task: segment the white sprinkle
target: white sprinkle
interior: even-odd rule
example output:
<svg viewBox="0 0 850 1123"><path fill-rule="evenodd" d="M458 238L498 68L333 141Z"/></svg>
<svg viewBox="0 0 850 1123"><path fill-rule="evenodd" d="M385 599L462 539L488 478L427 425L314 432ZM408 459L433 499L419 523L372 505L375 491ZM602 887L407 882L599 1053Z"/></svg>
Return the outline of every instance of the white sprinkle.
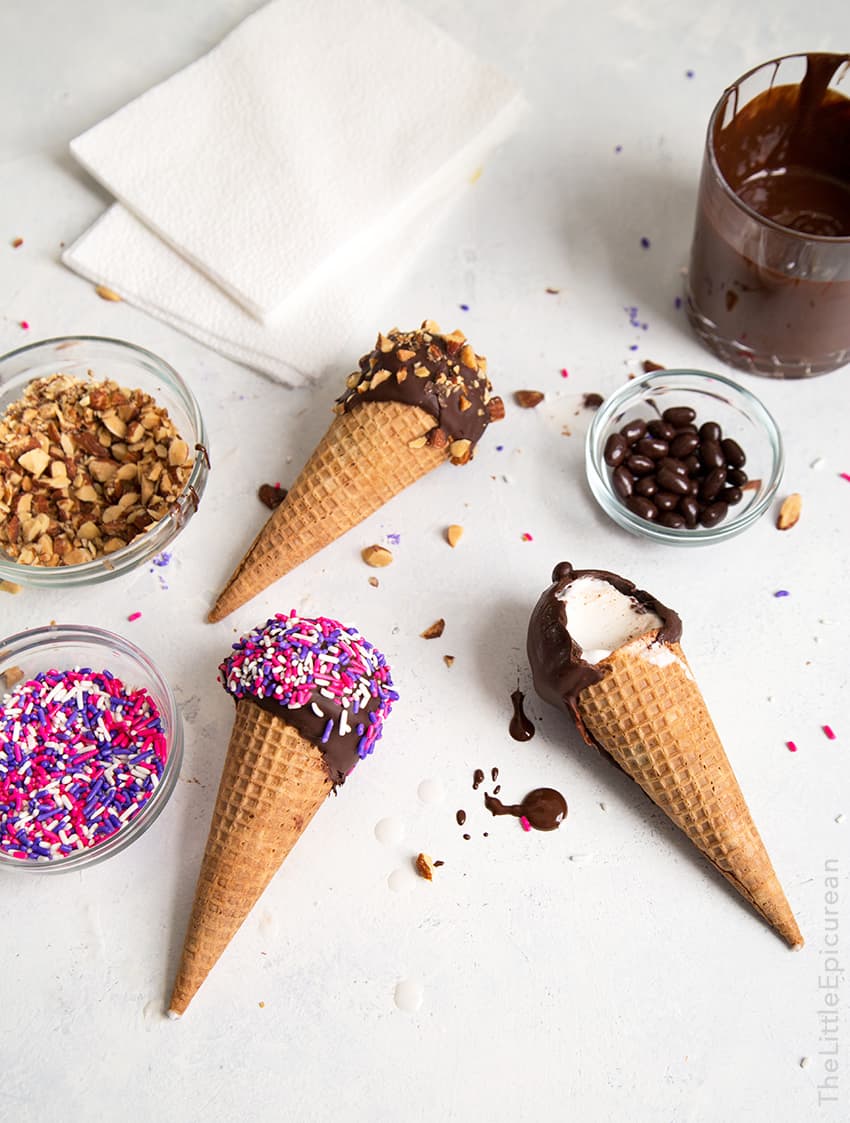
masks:
<svg viewBox="0 0 850 1123"><path fill-rule="evenodd" d="M800 1059L799 1063L799 1067L802 1069L806 1068L810 1062L810 1058L807 1056L805 1056Z"/></svg>
<svg viewBox="0 0 850 1123"><path fill-rule="evenodd" d="M835 818L835 822L839 824L843 822L845 819L844 813L839 813Z"/></svg>
<svg viewBox="0 0 850 1123"><path fill-rule="evenodd" d="M322 688L319 693L330 700L334 700L334 694L329 690Z"/></svg>
<svg viewBox="0 0 850 1123"><path fill-rule="evenodd" d="M823 457L816 457L810 464L810 468L817 470L823 469L825 463Z"/></svg>
<svg viewBox="0 0 850 1123"><path fill-rule="evenodd" d="M320 718L324 718L324 713L318 705L312 701L311 706L312 711Z"/></svg>
<svg viewBox="0 0 850 1123"><path fill-rule="evenodd" d="M607 812L607 806L604 802L600 802L599 806L602 811Z"/></svg>
<svg viewBox="0 0 850 1123"><path fill-rule="evenodd" d="M570 861L577 864L582 865L587 864L592 859L592 855L582 854L570 855Z"/></svg>
<svg viewBox="0 0 850 1123"><path fill-rule="evenodd" d="M351 727L349 724L348 719L347 711L343 708L339 722L339 735L344 736L350 731Z"/></svg>

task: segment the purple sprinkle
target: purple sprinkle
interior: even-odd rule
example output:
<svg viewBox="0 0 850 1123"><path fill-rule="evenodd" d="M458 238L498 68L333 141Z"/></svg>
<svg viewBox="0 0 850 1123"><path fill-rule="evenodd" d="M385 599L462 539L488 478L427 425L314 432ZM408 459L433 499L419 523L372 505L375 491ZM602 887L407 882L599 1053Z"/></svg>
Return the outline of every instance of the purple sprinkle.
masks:
<svg viewBox="0 0 850 1123"><path fill-rule="evenodd" d="M165 551L153 558L153 565L160 567L165 567L170 563L172 556L170 552Z"/></svg>
<svg viewBox="0 0 850 1123"><path fill-rule="evenodd" d="M638 350L638 346L637 344L633 344L628 348L632 351L634 351Z"/></svg>
<svg viewBox="0 0 850 1123"><path fill-rule="evenodd" d="M386 537L388 542L393 545L399 545L401 536L400 533L390 533L386 535Z"/></svg>
<svg viewBox="0 0 850 1123"><path fill-rule="evenodd" d="M691 79L694 77L695 73L692 69L688 69L685 73L686 78Z"/></svg>
<svg viewBox="0 0 850 1123"><path fill-rule="evenodd" d="M463 303L459 305L459 307L463 312L469 311L469 305Z"/></svg>
<svg viewBox="0 0 850 1123"><path fill-rule="evenodd" d="M677 296L674 301L674 307L679 310L682 306L682 298Z"/></svg>
<svg viewBox="0 0 850 1123"><path fill-rule="evenodd" d="M613 151L617 154L621 153L623 149L622 150L622 145L616 145Z"/></svg>
<svg viewBox="0 0 850 1123"><path fill-rule="evenodd" d="M495 446L495 450L500 452L503 451L504 447L503 445L497 445L499 446Z"/></svg>
<svg viewBox="0 0 850 1123"><path fill-rule="evenodd" d="M645 249L650 249L650 240L646 237L642 237L640 241L641 247Z"/></svg>
<svg viewBox="0 0 850 1123"><path fill-rule="evenodd" d="M781 589L774 593L774 597L778 598L785 597L789 596L790 594L788 590Z"/></svg>

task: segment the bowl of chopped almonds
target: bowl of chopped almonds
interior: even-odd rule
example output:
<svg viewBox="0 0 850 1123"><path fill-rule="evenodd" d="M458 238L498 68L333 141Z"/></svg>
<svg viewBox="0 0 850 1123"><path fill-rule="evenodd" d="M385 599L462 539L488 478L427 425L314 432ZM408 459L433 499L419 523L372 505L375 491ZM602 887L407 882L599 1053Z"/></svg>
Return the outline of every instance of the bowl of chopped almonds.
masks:
<svg viewBox="0 0 850 1123"><path fill-rule="evenodd" d="M197 509L206 484L209 467L206 432L198 404L188 386L170 365L149 351L124 341L82 336L44 340L0 357L0 579L36 586L88 585L113 578L146 562L167 548Z"/></svg>

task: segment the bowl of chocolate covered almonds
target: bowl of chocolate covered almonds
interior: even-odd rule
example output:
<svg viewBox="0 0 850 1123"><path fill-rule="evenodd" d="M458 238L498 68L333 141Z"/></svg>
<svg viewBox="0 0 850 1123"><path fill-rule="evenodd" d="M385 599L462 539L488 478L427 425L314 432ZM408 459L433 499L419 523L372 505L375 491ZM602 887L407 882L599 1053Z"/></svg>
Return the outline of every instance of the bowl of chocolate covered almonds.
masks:
<svg viewBox="0 0 850 1123"><path fill-rule="evenodd" d="M756 522L768 509L781 480L784 463L782 439L777 424L763 404L748 390L724 376L702 371L666 369L641 375L617 390L595 414L586 441L586 470L590 489L606 514L624 529L654 541L683 546L707 544L731 538Z"/></svg>

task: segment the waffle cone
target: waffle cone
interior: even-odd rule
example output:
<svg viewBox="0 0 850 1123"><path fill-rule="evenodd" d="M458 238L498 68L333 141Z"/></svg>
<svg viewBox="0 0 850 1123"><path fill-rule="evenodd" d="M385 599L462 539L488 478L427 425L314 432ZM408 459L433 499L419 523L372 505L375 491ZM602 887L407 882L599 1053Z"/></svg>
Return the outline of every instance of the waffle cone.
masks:
<svg viewBox="0 0 850 1123"><path fill-rule="evenodd" d="M795 949L804 942L685 656L677 643L650 647L654 631L618 649L603 662L611 668L601 681L580 691L576 705L579 724L586 739L604 749L621 766L783 938Z"/></svg>
<svg viewBox="0 0 850 1123"><path fill-rule="evenodd" d="M280 717L262 709L250 700L239 700L235 718L179 968L168 1011L175 1016L183 1012L326 797L332 785L320 750Z"/></svg>
<svg viewBox="0 0 850 1123"><path fill-rule="evenodd" d="M211 622L222 619L380 508L392 497L447 459L447 450L433 447L409 448L410 443L434 428L434 417L418 407L396 402L363 401L352 411L337 415L282 503L276 508L227 583L208 617Z"/></svg>

